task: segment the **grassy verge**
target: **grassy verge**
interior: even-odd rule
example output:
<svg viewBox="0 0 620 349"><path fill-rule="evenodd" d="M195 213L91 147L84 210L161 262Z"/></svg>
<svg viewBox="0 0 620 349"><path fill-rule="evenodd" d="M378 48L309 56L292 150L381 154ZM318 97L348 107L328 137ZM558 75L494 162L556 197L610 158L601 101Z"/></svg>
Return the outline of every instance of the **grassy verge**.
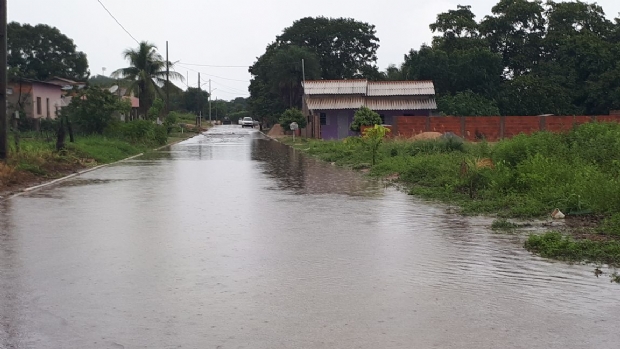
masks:
<svg viewBox="0 0 620 349"><path fill-rule="evenodd" d="M580 262L603 263L618 267L620 264L620 241L616 240L599 240L599 241L584 239L578 240L570 236L564 235L558 232L549 232L542 235L531 235L525 243L527 249L544 257L573 262Z"/></svg>
<svg viewBox="0 0 620 349"><path fill-rule="evenodd" d="M5 195L28 186L64 176L74 172L103 164L115 162L137 154L147 152L157 147L163 142L160 138L157 142L151 140L129 141L113 136L92 135L84 136L77 136L74 144L67 141L65 150L61 152L55 151L55 144L52 139L43 137L34 133L20 137L18 152L12 139L8 163L0 163L0 195ZM167 139L168 144L174 143L196 135L196 132L184 132L176 134L172 134Z"/></svg>
<svg viewBox="0 0 620 349"><path fill-rule="evenodd" d="M620 241L620 161L617 156L620 152L620 124L592 123L579 126L564 134L542 132L531 135L521 135L491 145L485 142L475 143L463 143L453 139L416 141L393 139L387 140L380 146L377 164L371 167L371 153L360 141L351 138L340 141L298 140L293 146L323 160L354 169L363 169L373 176L395 178L406 187L410 194L459 205L463 214L491 214L503 218L533 218L548 217L556 207L570 217L602 217L597 225L582 229L567 242L557 244L557 248L584 260L591 260L592 254L573 255L570 248L598 248L598 252L612 260L616 257L612 246ZM525 246L533 252L542 254L545 250L531 243ZM500 220L495 229L513 229L506 221ZM544 254L558 259L562 254ZM282 138L282 142L290 144L291 138Z"/></svg>

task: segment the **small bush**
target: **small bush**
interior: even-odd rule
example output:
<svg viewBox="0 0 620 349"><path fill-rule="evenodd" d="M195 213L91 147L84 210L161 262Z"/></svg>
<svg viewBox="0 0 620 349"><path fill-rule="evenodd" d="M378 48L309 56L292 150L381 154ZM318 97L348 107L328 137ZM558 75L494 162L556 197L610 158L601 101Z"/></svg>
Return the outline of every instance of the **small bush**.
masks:
<svg viewBox="0 0 620 349"><path fill-rule="evenodd" d="M285 111L282 115L279 120L281 127L286 131L290 130L290 125L295 121L298 125L299 129L305 128L307 123L306 118L300 110L296 108L292 108Z"/></svg>
<svg viewBox="0 0 620 349"><path fill-rule="evenodd" d="M116 122L109 126L106 130L105 135L111 137L115 137L121 139L123 139L135 144L152 145L164 145L167 141L167 127L157 125L151 121L145 120L135 120L126 123Z"/></svg>
<svg viewBox="0 0 620 349"><path fill-rule="evenodd" d="M362 126L368 126L381 125L382 121L379 114L364 106L355 112L353 121L350 127L351 131L360 132Z"/></svg>

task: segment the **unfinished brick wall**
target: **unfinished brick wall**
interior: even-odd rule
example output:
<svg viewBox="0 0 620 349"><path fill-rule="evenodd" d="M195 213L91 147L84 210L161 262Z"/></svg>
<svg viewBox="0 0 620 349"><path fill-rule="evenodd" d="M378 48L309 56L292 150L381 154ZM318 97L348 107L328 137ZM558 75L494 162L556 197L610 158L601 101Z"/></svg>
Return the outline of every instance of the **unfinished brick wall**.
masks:
<svg viewBox="0 0 620 349"><path fill-rule="evenodd" d="M402 116L394 117L393 136L397 136L409 138L423 132L438 132L443 133L452 132L470 141L485 139L489 141L496 141L503 138L509 138L522 133L529 134L540 131L563 132L570 130L573 126L595 121L602 122L620 122L620 115L605 115L603 116L505 116L491 117L475 116L471 117L435 116Z"/></svg>

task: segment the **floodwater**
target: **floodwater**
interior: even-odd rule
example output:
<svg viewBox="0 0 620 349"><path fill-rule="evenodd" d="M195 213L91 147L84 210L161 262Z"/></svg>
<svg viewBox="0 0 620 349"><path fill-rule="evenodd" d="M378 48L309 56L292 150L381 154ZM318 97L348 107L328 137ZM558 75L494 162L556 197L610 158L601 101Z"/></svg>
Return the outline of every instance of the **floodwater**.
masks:
<svg viewBox="0 0 620 349"><path fill-rule="evenodd" d="M528 348L578 348L617 349L620 343L620 285L610 283L609 276L594 277L593 266L570 265L535 257L522 248L523 236L491 232L488 218L467 218L449 213L445 206L430 204L353 173L308 158L276 142L262 139L259 133L225 125L163 151L89 173L58 185L0 203L0 348L8 348Z"/></svg>

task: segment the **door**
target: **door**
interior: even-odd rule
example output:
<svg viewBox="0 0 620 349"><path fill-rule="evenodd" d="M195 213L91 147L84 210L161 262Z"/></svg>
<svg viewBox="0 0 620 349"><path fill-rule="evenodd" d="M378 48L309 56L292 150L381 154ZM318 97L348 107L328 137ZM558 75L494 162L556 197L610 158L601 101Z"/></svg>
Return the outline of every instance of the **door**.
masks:
<svg viewBox="0 0 620 349"><path fill-rule="evenodd" d="M347 113L345 112L339 112L337 115L338 135L338 139L343 139L349 136L349 129L350 127Z"/></svg>

